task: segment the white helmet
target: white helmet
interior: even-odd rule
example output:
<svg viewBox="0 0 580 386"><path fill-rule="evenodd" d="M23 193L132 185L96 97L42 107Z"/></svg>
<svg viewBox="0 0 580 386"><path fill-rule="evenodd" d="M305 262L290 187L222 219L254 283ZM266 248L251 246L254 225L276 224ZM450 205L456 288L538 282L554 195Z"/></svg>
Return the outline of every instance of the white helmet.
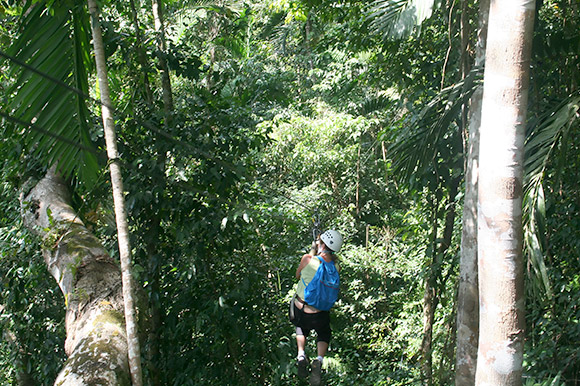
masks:
<svg viewBox="0 0 580 386"><path fill-rule="evenodd" d="M328 248L332 250L334 252L338 252L340 249L342 245L343 241L342 237L337 231L333 230L327 230L327 231L323 233L320 237L320 238Z"/></svg>

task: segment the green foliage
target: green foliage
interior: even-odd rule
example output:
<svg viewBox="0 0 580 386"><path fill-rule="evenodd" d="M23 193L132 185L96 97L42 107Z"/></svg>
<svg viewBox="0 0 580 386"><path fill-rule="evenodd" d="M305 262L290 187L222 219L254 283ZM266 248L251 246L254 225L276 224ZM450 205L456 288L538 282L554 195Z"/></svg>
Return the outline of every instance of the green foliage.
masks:
<svg viewBox="0 0 580 386"><path fill-rule="evenodd" d="M65 359L64 348L64 303L58 285L49 274L40 252L40 242L21 228L20 212L17 192L14 185L6 177L15 166L8 157L3 163L0 190L0 264L0 332L2 339L0 346L0 382L7 385L16 384L20 380L28 379L35 384L44 385L52 384ZM13 144L5 140L0 147L0 153L8 155Z"/></svg>
<svg viewBox="0 0 580 386"><path fill-rule="evenodd" d="M166 1L167 52L158 52L149 4L136 11L144 41L136 40L132 12L123 1L103 4L103 28L123 166L134 249L134 274L148 301L139 311L154 326L143 334L145 378L166 385L260 384L296 385L295 342L286 314L300 255L310 247L313 214L318 210L325 228L334 227L345 235L346 245L340 256L344 286L332 320L334 335L326 365L327 385L420 385L424 283L434 286L433 385L452 384L455 304L460 223L460 200L464 160L461 111L479 80L477 71L460 81L459 6L441 10L437 2L377 0L373 2L312 0L235 3ZM4 95L2 124L1 271L0 328L16 342L0 344L1 383L8 383L24 370L38 382L51 383L63 359L63 302L38 253L39 244L20 229L16 187L56 162L76 183L73 201L82 218L116 258L115 224L106 172L99 169L94 149L103 146L97 103L5 60L0 65L0 92ZM556 384L578 379L578 289L578 151L578 10L561 0L549 0L538 10L527 148L527 245L530 253L525 371L527 384ZM87 95L92 68L86 12L66 2L50 1L22 18L21 30L12 27L21 8L1 2L0 47L13 42L11 54ZM160 57L170 65L174 110L165 112L158 67ZM6 115L37 124L25 128Z"/></svg>
<svg viewBox="0 0 580 386"><path fill-rule="evenodd" d="M7 91L8 99L5 103L9 110L4 112L24 126L21 135L27 152L33 152L49 165L58 165L59 170L66 176L77 175L82 182L89 184L93 181L98 170L97 158L88 122L88 112L83 99L88 93L87 73L92 67L88 52L88 18L83 12L83 8L75 8L70 12L60 12L56 15L48 15L43 6L39 5L26 10L20 24L18 37L12 43L8 51L12 85Z"/></svg>
<svg viewBox="0 0 580 386"><path fill-rule="evenodd" d="M341 256L341 277L344 284L340 302L336 310L333 327L335 335L330 357L342 364L329 373L329 384L405 384L411 379L419 379L417 353L420 345L422 328L420 314L421 282L416 280L416 276L420 274L421 266L417 264L422 250L401 250L402 245L394 240L384 244L375 244L371 249L355 248L345 250Z"/></svg>
<svg viewBox="0 0 580 386"><path fill-rule="evenodd" d="M544 297L551 298L553 295L544 259L544 252L548 243L546 223L546 198L544 192L543 185L550 163L556 163L554 179L558 182L562 177L561 173L567 156L567 143L571 130L578 126L578 116L580 97L576 96L567 97L554 111L548 111L535 122L530 127L526 143L526 181L524 207L525 218L524 229L524 236L525 244L534 275L531 281L534 297L540 298Z"/></svg>
<svg viewBox="0 0 580 386"><path fill-rule="evenodd" d="M384 39L401 39L407 37L413 33L416 27L419 32L421 26L425 20L431 17L433 10L439 6L439 2L432 0L421 0L417 1L401 0L376 0L372 2L371 10L372 28L383 35Z"/></svg>
<svg viewBox="0 0 580 386"><path fill-rule="evenodd" d="M575 162L560 163L557 155L546 166L542 183L546 188L544 199L545 210L543 216L536 215L537 233L544 237L540 240L547 242L541 248L545 270L545 274L549 280L551 292L543 291L538 285L534 275L530 275L530 291L527 320L530 332L526 350L526 371L529 376L538 379L552 378L561 375L562 381L567 383L578 378L580 371L576 357L576 349L574 343L578 337L579 314L577 309L579 277L577 273L579 268L578 254L580 246L577 241L580 235L578 229L579 224L574 212L577 208L576 192L578 191L578 180L574 178L563 178L563 176L573 176L577 173ZM567 160L575 159L578 148L568 146L564 156ZM573 129L569 134L568 141L576 141L578 137L578 130Z"/></svg>
<svg viewBox="0 0 580 386"><path fill-rule="evenodd" d="M578 72L568 65L578 61L577 51L579 36L578 28L580 21L578 14L559 1L548 1L539 9L533 49L532 85L535 91L531 93L531 116L526 145L526 165L527 185L525 207L525 232L529 263L527 289L528 294L527 311L528 338L526 344L525 372L531 384L574 384L579 377L579 368L574 346L578 331L577 292L578 220L571 214L576 210L578 185L576 176L578 148L575 144L578 138ZM568 23L561 23L562 18L567 18Z"/></svg>

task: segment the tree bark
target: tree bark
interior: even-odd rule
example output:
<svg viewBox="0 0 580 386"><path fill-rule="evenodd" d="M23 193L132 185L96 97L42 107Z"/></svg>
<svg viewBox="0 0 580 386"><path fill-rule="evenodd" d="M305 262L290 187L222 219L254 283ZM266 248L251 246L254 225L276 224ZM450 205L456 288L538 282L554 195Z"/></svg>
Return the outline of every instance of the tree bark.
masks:
<svg viewBox="0 0 580 386"><path fill-rule="evenodd" d="M67 187L63 180L50 171L45 178L40 181L22 201L24 225L43 238L43 255L49 271L58 283L64 296L66 307L66 316L65 320L67 335L64 349L69 358L55 381L55 385L129 385L130 376L127 358L127 343L123 313L123 303L121 287L121 274L118 266L111 258L96 237L87 230L70 205L70 198Z"/></svg>
<svg viewBox="0 0 580 386"><path fill-rule="evenodd" d="M152 0L152 8L154 19L158 52L158 56L160 71L162 86L164 109L166 116L166 129L169 124L167 120L168 120L173 111L173 98L168 66L165 58L166 52L166 41L164 28L163 7L163 0Z"/></svg>
<svg viewBox="0 0 580 386"><path fill-rule="evenodd" d="M121 170L117 148L115 128L112 113L112 104L108 84L108 78L105 55L99 19L99 12L95 0L88 0L89 8L91 15L91 23L96 65L101 97L101 109L104 128L106 145L110 168L111 182L113 194L121 267L123 288L124 307L127 333L129 364L131 372L132 386L142 386L142 378L140 344L138 339L132 274L131 273L131 250L127 217L125 206L124 191Z"/></svg>
<svg viewBox="0 0 580 386"><path fill-rule="evenodd" d="M457 341L455 386L466 386L473 385L475 381L479 327L479 302L477 256L477 222L479 139L479 132L481 124L481 107L483 92L483 88L479 85L471 97L468 120L467 160L465 170L465 189L462 219L462 230L459 284L457 304ZM480 0L479 15L478 37L476 48L475 68L483 68L485 60L485 54L489 5L489 0Z"/></svg>
<svg viewBox="0 0 580 386"><path fill-rule="evenodd" d="M523 281L522 228L523 164L526 112L529 84L529 71L535 7L535 1L493 0L490 7L480 142L478 234L478 250L480 305L480 330L476 376L476 385L521 385L525 319Z"/></svg>
<svg viewBox="0 0 580 386"><path fill-rule="evenodd" d="M451 245L456 214L456 200L460 179L456 178L450 180L445 216L445 220L441 242L437 246L438 220L437 216L439 207L439 201L435 200L433 215L433 232L431 238L434 257L430 265L428 276L425 281L425 287L423 301L423 335L421 347L422 359L422 377L424 385L432 385L433 367L432 348L433 338L433 327L435 323L435 313L440 300L440 288L444 286L445 280L442 279L442 262L448 249Z"/></svg>
<svg viewBox="0 0 580 386"><path fill-rule="evenodd" d="M428 386L432 385L432 335L437 298L436 287L437 282L435 264L437 257L438 214L440 202L435 196L434 201L430 201L431 211L431 217L432 231L430 237L430 247L432 251L431 259L428 263L427 273L425 278L423 304L423 333L421 345L421 376L424 385Z"/></svg>
<svg viewBox="0 0 580 386"><path fill-rule="evenodd" d="M150 108L153 103L153 95L150 84L149 77L149 65L148 65L144 46L138 17L137 8L135 4L135 0L129 0L135 31L136 44L135 45L137 52L137 58L143 72L143 83L145 91L145 98L147 103Z"/></svg>
<svg viewBox="0 0 580 386"><path fill-rule="evenodd" d="M431 278L426 278L423 301L423 336L421 345L422 361L421 368L423 383L424 385L429 386L433 384L432 377L433 370L432 367L433 363L432 356L433 329L435 318L435 312L438 302L436 287L430 282Z"/></svg>
<svg viewBox="0 0 580 386"><path fill-rule="evenodd" d="M151 329L149 335L148 367L151 374L151 382L153 386L161 385L161 376L158 365L161 356L160 351L160 333L163 323L160 305L160 259L156 250L159 243L159 238L161 219L161 213L158 207L152 220L149 241L147 246L148 254L148 270L150 275L151 297L149 303L149 310ZM152 0L152 12L154 20L162 91L164 115L164 120L163 124L166 132L171 132L174 106L170 74L166 59L167 51L165 29L163 0ZM165 189L166 184L165 175L167 156L161 144L160 136L157 134L157 162L160 172L156 184Z"/></svg>

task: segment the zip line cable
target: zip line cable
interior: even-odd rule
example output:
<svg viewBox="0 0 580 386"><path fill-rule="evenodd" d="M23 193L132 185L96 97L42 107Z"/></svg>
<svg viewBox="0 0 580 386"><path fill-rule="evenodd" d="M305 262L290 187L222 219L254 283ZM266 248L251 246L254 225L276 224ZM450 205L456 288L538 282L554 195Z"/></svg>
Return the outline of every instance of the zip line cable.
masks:
<svg viewBox="0 0 580 386"><path fill-rule="evenodd" d="M197 154L215 162L229 169L233 169L232 165L222 160L215 158L210 154L195 147L188 143L173 137L172 135L135 116L123 113L111 106L107 106L100 101L84 93L83 91L47 74L28 64L8 54L4 51L0 49L0 56L13 62L27 70L32 72L48 80L65 89L78 95L85 100L90 101L98 105L107 107L112 110L117 118L129 118L133 119L144 127L162 136L170 141L183 146L197 153ZM32 129L51 136L58 139L62 139L66 142L75 146L83 146L80 144L75 144L69 140L51 133L45 129L41 129L34 125L8 115L7 113L1 112L1 115L15 123L29 127ZM92 151L84 146L83 150Z"/></svg>
<svg viewBox="0 0 580 386"><path fill-rule="evenodd" d="M308 205L303 202L300 202L285 194L282 191L266 186L261 187L266 189L264 190L269 190L270 192L282 197L294 203L307 210L311 214L312 228L312 233L313 239L315 242L322 232L321 230L322 222L320 218L320 212L318 207L312 207Z"/></svg>
<svg viewBox="0 0 580 386"><path fill-rule="evenodd" d="M21 60L0 49L0 56L18 65L24 69L34 73L47 80L79 96L84 100L89 101L101 106L105 106L112 110L117 118L131 118L144 127L160 135L174 143L185 147L193 151L202 156L230 169L233 169L232 165L229 163L214 157L208 153L199 149L188 143L173 137L172 135L135 116L131 116L120 111L111 106L107 106L99 100L85 93L81 90L62 81L48 74L43 72ZM0 110L0 116L11 122L31 129L76 147L81 150L95 154L99 154L97 151L72 140L61 135L56 134L37 125L12 116L8 113ZM320 227L321 223L318 208L314 208L296 200L270 187L265 188L306 209L312 214L313 230L313 239L315 240L321 234ZM127 163L121 162L127 167Z"/></svg>
<svg viewBox="0 0 580 386"><path fill-rule="evenodd" d="M95 154L99 154L96 150L87 147L63 136L55 134L37 125L14 117L0 110L0 116L3 117L9 121L25 127L27 127L67 143L82 150ZM266 186L262 186L275 195L280 196L296 204L314 214L313 215L312 221L314 225L313 232L314 240L320 232L319 227L321 223L318 213L318 210L311 207L302 202L298 201L278 190ZM134 165L123 161L122 159L118 159L124 167L142 175L148 175ZM191 192L204 193L209 194L208 192L200 189L196 189L186 183L185 185L181 185L184 189ZM226 202L228 201L216 196L212 197L222 202ZM107 173L103 173L99 179Z"/></svg>
<svg viewBox="0 0 580 386"><path fill-rule="evenodd" d="M24 121L24 120L14 117L4 111L0 110L0 116L11 122L31 129L61 141L85 151L95 154L99 153L94 149L89 148L75 141L61 135L56 134L37 125L33 123Z"/></svg>
<svg viewBox="0 0 580 386"><path fill-rule="evenodd" d="M296 204L310 212L315 212L315 208L305 204L304 202L300 202L285 194L279 190L277 190L268 186L261 186L272 193L275 193Z"/></svg>

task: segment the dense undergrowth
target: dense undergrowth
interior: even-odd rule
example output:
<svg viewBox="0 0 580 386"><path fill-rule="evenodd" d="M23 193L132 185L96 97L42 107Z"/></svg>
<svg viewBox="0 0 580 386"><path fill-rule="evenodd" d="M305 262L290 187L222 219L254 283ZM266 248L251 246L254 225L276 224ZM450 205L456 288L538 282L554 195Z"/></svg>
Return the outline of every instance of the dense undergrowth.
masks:
<svg viewBox="0 0 580 386"><path fill-rule="evenodd" d="M323 375L327 385L450 385L454 383L456 304L461 218L447 213L461 214L464 154L460 115L443 119L448 124L432 137L426 130L441 122L437 113L457 102L440 90L460 82L459 21L462 12L468 12L474 39L477 3L469 2L465 9L441 7L421 27L421 33L392 39L369 20L365 1L256 1L244 6L198 8L185 1L166 1L174 106L170 121L162 112L161 89L155 68L148 69L154 92L153 107L143 100L143 70L138 64L130 11L123 1L104 5L105 31L117 117L134 251L134 274L144 300L138 313L147 321L157 317L154 331L142 331L144 375L149 385L297 385L294 330L287 317L287 306L294 289L296 266L312 241L313 217L318 214L324 228L336 228L347 240L340 256L342 283L340 299L332 313L333 337ZM579 384L580 370L577 345L580 335L578 180L578 56L578 9L563 1L549 0L539 10L533 62L529 134L554 140L540 178L543 189L537 206L538 250L547 268L543 278L532 255L527 254L527 330L524 367L525 385ZM46 157L15 122L2 119L0 152L3 156L0 196L0 384L52 384L63 362L65 302L55 281L48 275L40 250L42 244L21 228L19 192L47 170ZM114 257L118 257L113 209L103 161L90 184L74 173L69 176L76 210ZM431 379L422 379L425 282L436 290ZM0 49L7 49L28 26L19 24L18 10L1 1ZM0 63L1 109L13 102L12 90L19 70L5 60ZM87 124L98 155L104 156L95 103L87 101L91 116ZM138 13L144 29L153 32L146 4ZM142 43L151 61L157 53L153 40ZM419 160L412 170L402 170L399 163L411 159ZM442 248L445 226L451 226L448 248ZM557 109L567 100L571 105L566 116ZM547 116L563 125L542 125ZM314 339L310 339L308 354L314 356ZM47 1L49 7L67 6ZM151 131L151 125L169 132Z"/></svg>

